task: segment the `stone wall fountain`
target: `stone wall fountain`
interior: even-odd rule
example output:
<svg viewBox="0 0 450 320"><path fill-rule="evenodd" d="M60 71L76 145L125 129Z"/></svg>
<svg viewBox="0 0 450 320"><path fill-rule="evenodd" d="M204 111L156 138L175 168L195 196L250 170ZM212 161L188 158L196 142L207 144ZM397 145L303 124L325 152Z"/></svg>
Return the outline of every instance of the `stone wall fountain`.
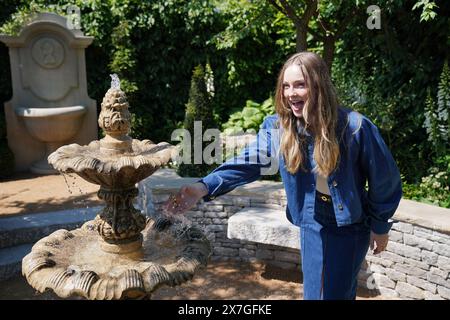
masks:
<svg viewBox="0 0 450 320"><path fill-rule="evenodd" d="M145 216L132 206L133 199L138 195L136 183L152 174L171 159L176 148L165 142L155 144L148 140L139 141L128 136L131 118L125 93L120 89L120 83L114 74L112 84L104 98L98 121L106 136L102 139L83 146L72 144L61 147L48 157L49 163L57 170L63 173L74 173L92 183L100 185L98 197L107 203L94 220L86 222L81 228L71 231L59 230L38 241L22 262L22 272L30 285L40 292L51 289L60 297L66 298L74 294L89 299L103 299L150 298L152 292L162 285L174 286L191 279L199 267L206 265L211 252L210 243L199 229L164 218L153 220Z"/></svg>
<svg viewBox="0 0 450 320"><path fill-rule="evenodd" d="M18 35L0 35L0 41L6 44L9 49L10 64L13 95L10 101L5 102L4 106L7 132L8 144L15 157L15 170L20 171L30 170L38 174L51 174L58 173L48 164L47 157L58 148L69 143L87 144L98 138L96 125L97 115L96 101L88 97L85 60L85 49L94 41L93 37L85 36L81 30L70 27L66 18L52 13L41 13L34 16L32 20L23 27Z"/></svg>

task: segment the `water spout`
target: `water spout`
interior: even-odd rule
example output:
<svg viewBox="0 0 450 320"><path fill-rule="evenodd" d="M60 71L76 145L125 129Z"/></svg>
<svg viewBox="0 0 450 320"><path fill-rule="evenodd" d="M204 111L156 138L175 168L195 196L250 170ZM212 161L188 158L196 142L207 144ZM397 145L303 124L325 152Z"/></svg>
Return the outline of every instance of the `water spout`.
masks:
<svg viewBox="0 0 450 320"><path fill-rule="evenodd" d="M111 83L111 89L114 89L121 90L120 85L120 80L117 74L110 74L111 78L112 78Z"/></svg>

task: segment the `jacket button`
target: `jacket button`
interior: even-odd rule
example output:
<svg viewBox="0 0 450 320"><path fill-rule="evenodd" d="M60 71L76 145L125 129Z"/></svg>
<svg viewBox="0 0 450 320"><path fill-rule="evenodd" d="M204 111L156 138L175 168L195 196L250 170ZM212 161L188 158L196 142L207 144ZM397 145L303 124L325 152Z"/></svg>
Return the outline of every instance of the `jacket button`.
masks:
<svg viewBox="0 0 450 320"><path fill-rule="evenodd" d="M338 183L334 180L332 183L333 187L337 187Z"/></svg>
<svg viewBox="0 0 450 320"><path fill-rule="evenodd" d="M342 204L339 204L338 207L338 209L342 211L343 209L343 208Z"/></svg>

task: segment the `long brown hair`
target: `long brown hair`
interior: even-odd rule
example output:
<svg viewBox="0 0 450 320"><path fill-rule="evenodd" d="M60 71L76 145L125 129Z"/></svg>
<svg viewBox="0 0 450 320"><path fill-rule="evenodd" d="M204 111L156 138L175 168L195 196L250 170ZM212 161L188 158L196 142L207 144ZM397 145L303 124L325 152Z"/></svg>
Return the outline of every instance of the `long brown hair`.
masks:
<svg viewBox="0 0 450 320"><path fill-rule="evenodd" d="M298 125L302 125L304 129L314 134L314 159L317 165L313 170L323 176L328 176L337 166L339 159L339 147L335 130L338 119L338 102L336 92L333 85L325 62L320 56L311 52L301 52L291 56L285 63L280 72L277 83L275 95L275 109L278 115L282 131L280 150L284 158L287 169L292 175L300 169L304 170L304 163L305 159L304 150L305 141L304 136L298 133ZM283 82L285 70L292 65L298 65L302 70L308 92L308 98L302 110L303 118L295 117L283 93Z"/></svg>

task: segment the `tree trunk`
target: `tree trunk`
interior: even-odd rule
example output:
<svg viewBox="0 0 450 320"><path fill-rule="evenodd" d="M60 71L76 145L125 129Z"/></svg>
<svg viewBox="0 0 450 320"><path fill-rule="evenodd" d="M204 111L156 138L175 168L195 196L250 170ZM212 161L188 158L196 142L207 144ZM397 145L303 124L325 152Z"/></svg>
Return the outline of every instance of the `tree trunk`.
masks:
<svg viewBox="0 0 450 320"><path fill-rule="evenodd" d="M326 63L327 64L330 75L331 75L332 69L332 64L334 56L336 38L333 36L326 36L324 40L324 45L323 58Z"/></svg>
<svg viewBox="0 0 450 320"><path fill-rule="evenodd" d="M307 27L305 27L301 24L296 24L296 51L298 52L307 51L308 48L307 43Z"/></svg>

